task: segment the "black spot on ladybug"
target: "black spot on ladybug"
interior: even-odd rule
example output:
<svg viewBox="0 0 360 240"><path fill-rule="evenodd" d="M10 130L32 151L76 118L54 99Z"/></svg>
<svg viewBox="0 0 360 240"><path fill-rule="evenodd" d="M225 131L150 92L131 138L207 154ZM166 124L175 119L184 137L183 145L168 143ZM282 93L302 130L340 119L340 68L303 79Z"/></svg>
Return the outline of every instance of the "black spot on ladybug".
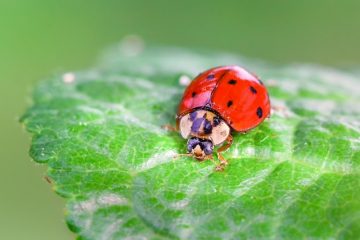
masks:
<svg viewBox="0 0 360 240"><path fill-rule="evenodd" d="M213 118L213 122L214 126L215 127L220 124L221 120L218 116L216 116Z"/></svg>
<svg viewBox="0 0 360 240"><path fill-rule="evenodd" d="M212 130L212 127L211 122L206 119L205 120L204 125L203 130L204 128L204 133L207 134L211 134Z"/></svg>
<svg viewBox="0 0 360 240"><path fill-rule="evenodd" d="M262 118L263 114L262 108L260 107L258 107L256 113L258 117L258 118Z"/></svg>
<svg viewBox="0 0 360 240"><path fill-rule="evenodd" d="M195 111L191 113L190 114L190 120L193 121L194 121L197 115L197 112Z"/></svg>
<svg viewBox="0 0 360 240"><path fill-rule="evenodd" d="M192 97L195 97L196 96L196 92L192 92Z"/></svg>
<svg viewBox="0 0 360 240"><path fill-rule="evenodd" d="M230 100L229 102L228 100L227 107L230 107L233 103L234 102Z"/></svg>
<svg viewBox="0 0 360 240"><path fill-rule="evenodd" d="M262 85L264 85L262 81L259 79L258 78L258 82Z"/></svg>
<svg viewBox="0 0 360 240"><path fill-rule="evenodd" d="M234 85L238 82L236 80L232 79L228 81L228 84Z"/></svg>
<svg viewBox="0 0 360 240"><path fill-rule="evenodd" d="M207 80L211 80L215 78L215 75L214 74L210 74L207 76Z"/></svg>
<svg viewBox="0 0 360 240"><path fill-rule="evenodd" d="M254 94L258 93L257 92L257 90L252 86L250 86L250 91Z"/></svg>

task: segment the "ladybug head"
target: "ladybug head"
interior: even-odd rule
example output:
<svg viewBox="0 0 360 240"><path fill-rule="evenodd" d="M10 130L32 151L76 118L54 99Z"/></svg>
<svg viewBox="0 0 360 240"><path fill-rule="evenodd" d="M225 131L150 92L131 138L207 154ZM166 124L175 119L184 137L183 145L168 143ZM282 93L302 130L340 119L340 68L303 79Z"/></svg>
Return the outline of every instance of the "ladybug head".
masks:
<svg viewBox="0 0 360 240"><path fill-rule="evenodd" d="M213 152L213 145L212 141L206 139L196 138L198 137L193 137L189 139L187 145L187 151L192 154L194 155L194 157L200 160L203 160L207 155L211 155Z"/></svg>

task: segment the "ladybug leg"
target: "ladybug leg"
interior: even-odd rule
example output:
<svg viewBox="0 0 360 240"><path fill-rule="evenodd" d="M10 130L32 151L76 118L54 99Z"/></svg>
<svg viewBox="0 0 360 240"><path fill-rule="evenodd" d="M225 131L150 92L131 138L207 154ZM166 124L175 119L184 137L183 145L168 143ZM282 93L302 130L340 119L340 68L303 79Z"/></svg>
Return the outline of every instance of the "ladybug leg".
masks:
<svg viewBox="0 0 360 240"><path fill-rule="evenodd" d="M229 135L227 139L226 140L226 144L225 144L218 149L217 152L218 159L220 160L220 164L217 165L215 169L217 171L223 171L225 166L228 164L228 161L223 157L221 153L225 151L232 145L233 139L232 135Z"/></svg>
<svg viewBox="0 0 360 240"><path fill-rule="evenodd" d="M177 133L178 129L176 125L175 127L169 124L165 124L167 125L160 126L165 130L173 132L176 131Z"/></svg>
<svg viewBox="0 0 360 240"><path fill-rule="evenodd" d="M176 120L176 125L174 126L170 124L167 124L160 126L165 130L173 132L176 131L177 133L180 129L179 124L179 119Z"/></svg>
<svg viewBox="0 0 360 240"><path fill-rule="evenodd" d="M202 160L209 160L213 162L214 163L215 163L212 155L206 155L204 159Z"/></svg>
<svg viewBox="0 0 360 240"><path fill-rule="evenodd" d="M190 157L194 156L190 153L187 153L183 154L177 154L172 157L175 159L181 157Z"/></svg>

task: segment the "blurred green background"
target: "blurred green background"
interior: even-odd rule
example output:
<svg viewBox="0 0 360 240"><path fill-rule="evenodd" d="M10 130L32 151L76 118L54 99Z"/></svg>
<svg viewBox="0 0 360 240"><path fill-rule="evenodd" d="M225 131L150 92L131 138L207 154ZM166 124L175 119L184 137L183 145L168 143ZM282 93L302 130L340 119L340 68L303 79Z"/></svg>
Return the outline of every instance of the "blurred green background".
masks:
<svg viewBox="0 0 360 240"><path fill-rule="evenodd" d="M43 180L45 167L34 164L28 157L29 139L16 120L30 103L30 94L33 84L50 75L65 71L75 70L91 66L103 48L116 43L126 35L133 34L141 36L147 44L161 44L210 49L222 50L277 63L310 62L339 67L359 67L360 59L360 1L305 0L301 1L194 1L187 0L179 1L120 1L65 0L61 1L45 0L0 0L0 75L1 103L0 192L0 239L71 239L75 237L67 229L64 222L64 201L53 193L50 185Z"/></svg>

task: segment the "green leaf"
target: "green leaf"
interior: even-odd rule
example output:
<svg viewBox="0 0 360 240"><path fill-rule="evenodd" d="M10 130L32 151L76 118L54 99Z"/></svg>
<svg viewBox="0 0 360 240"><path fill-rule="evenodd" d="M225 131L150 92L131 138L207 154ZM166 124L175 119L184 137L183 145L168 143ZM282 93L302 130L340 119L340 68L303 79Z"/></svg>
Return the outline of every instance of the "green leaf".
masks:
<svg viewBox="0 0 360 240"><path fill-rule="evenodd" d="M55 192L67 199L67 225L82 239L333 239L360 239L360 118L358 77L355 73L345 72L317 66L302 65L282 66L269 65L222 53L206 53L174 48L151 48L138 52L125 51L113 48L95 68L54 77L40 84L34 92L34 104L21 119L33 137L30 153L34 160L48 165L48 174L53 180ZM272 103L276 107L271 118L247 134L235 134L233 146L223 155L231 162L224 172L215 172L212 161L198 162L191 158L172 158L178 153L184 153L186 141L177 134L165 131L160 127L164 124L174 124L177 106L185 87L178 81L187 77L192 78L207 68L228 64L235 64L245 66L259 75L268 86Z"/></svg>

